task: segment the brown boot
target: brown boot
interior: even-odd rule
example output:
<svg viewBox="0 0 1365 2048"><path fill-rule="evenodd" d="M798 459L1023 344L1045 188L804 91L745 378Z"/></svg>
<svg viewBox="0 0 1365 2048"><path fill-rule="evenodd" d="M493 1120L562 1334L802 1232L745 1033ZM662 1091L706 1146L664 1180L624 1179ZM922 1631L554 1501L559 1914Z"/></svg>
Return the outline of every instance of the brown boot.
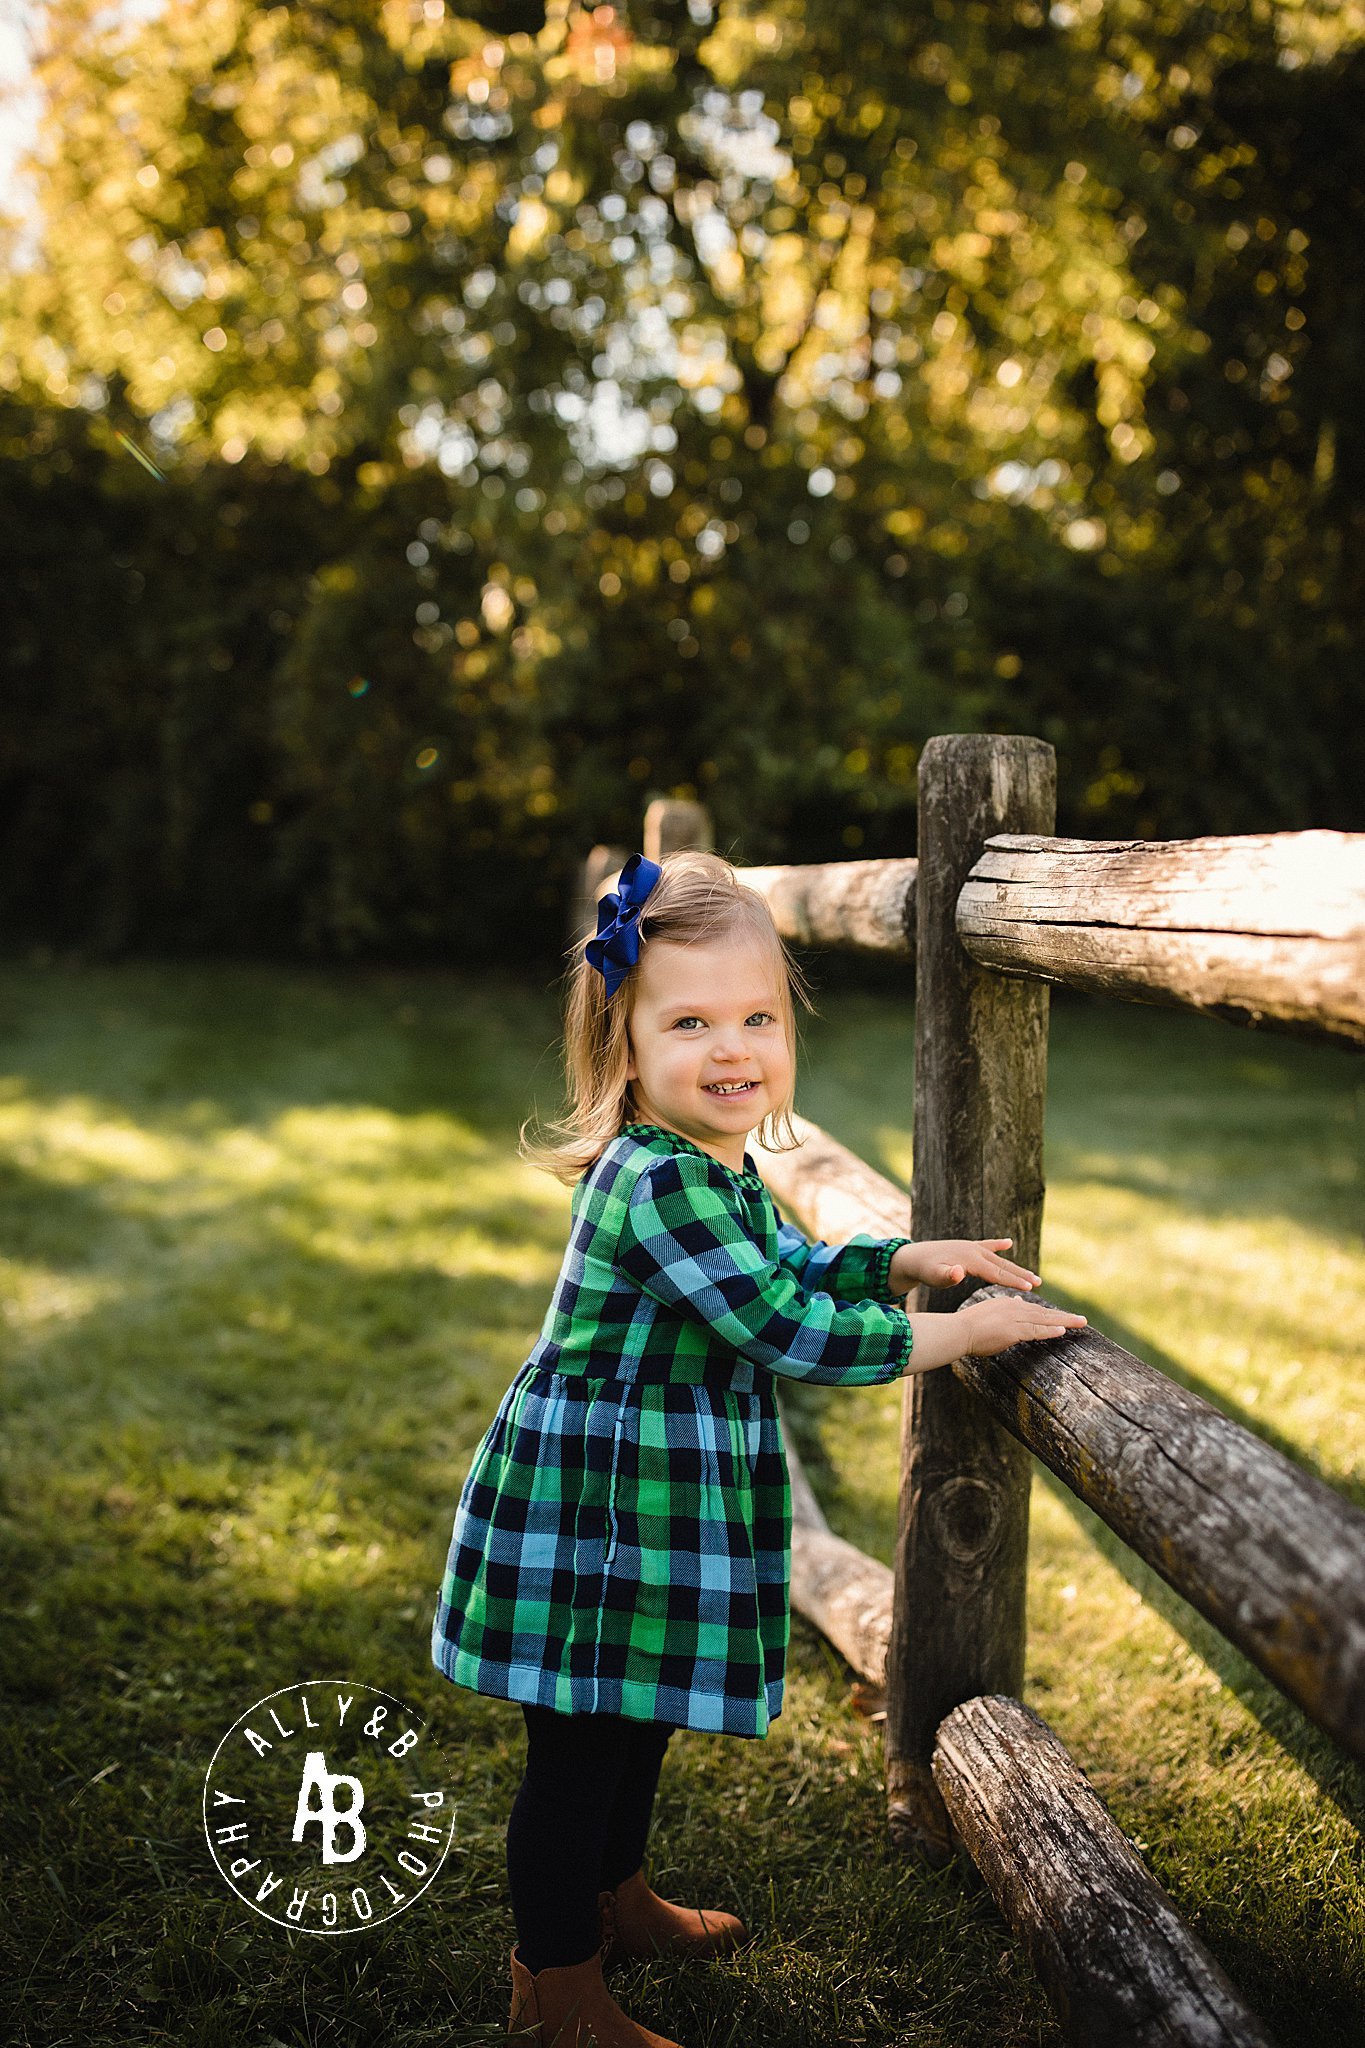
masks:
<svg viewBox="0 0 1365 2048"><path fill-rule="evenodd" d="M642 1869L613 1890L599 1893L599 1911L602 1930L602 1961L605 1968L623 1957L678 1955L704 1959L727 1952L747 1937L747 1929L737 1916L714 1909L687 1909L660 1898L647 1884Z"/></svg>
<svg viewBox="0 0 1365 2048"><path fill-rule="evenodd" d="M508 2032L529 2048L681 2048L679 2044L652 2032L632 2021L613 2000L602 1979L602 1958L599 1952L576 1966L546 1967L533 1975L520 1960L517 1946L510 1954L513 1990Z"/></svg>

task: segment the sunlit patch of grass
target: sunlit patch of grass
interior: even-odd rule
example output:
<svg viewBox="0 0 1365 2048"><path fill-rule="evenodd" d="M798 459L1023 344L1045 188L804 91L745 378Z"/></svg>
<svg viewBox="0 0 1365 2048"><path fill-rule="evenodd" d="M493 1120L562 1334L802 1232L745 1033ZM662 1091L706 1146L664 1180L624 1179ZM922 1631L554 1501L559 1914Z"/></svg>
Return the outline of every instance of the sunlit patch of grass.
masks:
<svg viewBox="0 0 1365 2048"><path fill-rule="evenodd" d="M1068 1179L1053 1188L1047 1233L1048 1277L1059 1298L1069 1303L1084 1297L1124 1320L1127 1345L1158 1363L1173 1362L1178 1374L1227 1411L1258 1408L1326 1478L1365 1497L1365 1389L1352 1366L1358 1355L1361 1305L1360 1255L1345 1240L1289 1219L1185 1217L1178 1194L1164 1199Z"/></svg>
<svg viewBox="0 0 1365 2048"><path fill-rule="evenodd" d="M236 2043L375 2036L413 2043L502 2039L507 2005L506 1818L522 1769L518 1711L446 1684L429 1666L427 1640L455 1502L474 1444L538 1331L563 1246L569 1192L516 1158L518 1121L556 1101L556 997L505 977L137 966L75 974L0 971L0 1588L8 1648L0 1667L0 1769L12 1839L8 1974L27 1988L18 2038ZM1342 1484L1359 1485L1364 1436L1349 1348L1364 1285L1351 1215L1354 1071L1343 1059L1170 1016L1056 1006L1044 1272L1095 1321ZM907 1863L886 1845L880 1730L852 1712L842 1660L796 1617L785 1708L765 1743L675 1737L662 1778L649 1868L662 1891L738 1909L760 1938L753 1949L708 1971L639 1964L619 1980L628 2010L688 2043L1053 2044L1060 2036L1022 1953L979 1884ZM1341 1808L1360 1811L1359 1782L1276 1694L1038 1468L1031 1553L1028 1697L1054 1725L1253 2003L1296 2044L1344 2040L1360 1991L1360 1853ZM211 1871L197 1812L208 1758L237 1711L276 1686L334 1671L392 1691L432 1717L461 1798L457 1849L431 1898L366 1947L293 1942L245 1918ZM800 1107L908 1183L913 1014L894 999L828 993L808 1031ZM793 1391L794 1423L834 1523L869 1551L890 1558L901 1388Z"/></svg>
<svg viewBox="0 0 1365 2048"><path fill-rule="evenodd" d="M0 1315L9 1328L31 1342L49 1327L74 1323L110 1302L118 1294L118 1283L111 1275L102 1280L63 1273L35 1262L0 1257Z"/></svg>

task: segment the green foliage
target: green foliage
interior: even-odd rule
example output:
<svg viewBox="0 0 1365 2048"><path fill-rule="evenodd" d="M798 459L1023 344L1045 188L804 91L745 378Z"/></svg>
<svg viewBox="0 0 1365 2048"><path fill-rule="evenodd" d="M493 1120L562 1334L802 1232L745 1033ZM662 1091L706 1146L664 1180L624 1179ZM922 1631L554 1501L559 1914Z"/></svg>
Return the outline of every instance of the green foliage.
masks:
<svg viewBox="0 0 1365 2048"><path fill-rule="evenodd" d="M1035 731L1059 748L1062 830L1105 837L1360 823L1365 752L1348 694L1362 615L1365 314L1358 285L1365 10L1284 0L880 8L823 0L776 6L485 7L172 0L154 19L113 25L99 0L59 0L48 11L37 257L5 283L0 525L23 574L1 602L18 716L3 739L4 907L11 925L109 947L138 943L496 951L503 929L553 950L567 877L592 840L633 841L649 793L701 795L727 849L746 859L902 851L912 844L915 761L936 730Z"/></svg>

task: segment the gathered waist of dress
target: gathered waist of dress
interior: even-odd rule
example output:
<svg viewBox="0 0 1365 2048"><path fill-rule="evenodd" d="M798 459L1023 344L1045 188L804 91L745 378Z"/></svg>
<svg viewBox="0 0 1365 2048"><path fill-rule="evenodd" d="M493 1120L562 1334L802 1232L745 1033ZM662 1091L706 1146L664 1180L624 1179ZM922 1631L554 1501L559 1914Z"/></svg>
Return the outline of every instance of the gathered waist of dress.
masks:
<svg viewBox="0 0 1365 2048"><path fill-rule="evenodd" d="M523 1373L538 1369L568 1378L594 1382L607 1381L621 1385L695 1385L747 1395L755 1393L763 1370L737 1355L731 1360L713 1356L625 1357L615 1353L569 1352L550 1339L540 1339L522 1367Z"/></svg>

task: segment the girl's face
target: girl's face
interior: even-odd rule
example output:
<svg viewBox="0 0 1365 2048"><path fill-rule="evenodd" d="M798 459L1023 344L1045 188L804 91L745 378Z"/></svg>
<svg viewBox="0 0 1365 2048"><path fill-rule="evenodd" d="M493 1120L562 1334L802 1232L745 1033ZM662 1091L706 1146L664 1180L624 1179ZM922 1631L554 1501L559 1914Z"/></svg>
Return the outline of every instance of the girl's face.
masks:
<svg viewBox="0 0 1365 2048"><path fill-rule="evenodd" d="M656 939L642 948L629 1027L630 1057L627 1069L639 1118L680 1133L733 1169L742 1173L746 1137L770 1111L778 1110L790 1097L794 1072L783 1023L777 961L751 939L742 938L686 945Z"/></svg>

